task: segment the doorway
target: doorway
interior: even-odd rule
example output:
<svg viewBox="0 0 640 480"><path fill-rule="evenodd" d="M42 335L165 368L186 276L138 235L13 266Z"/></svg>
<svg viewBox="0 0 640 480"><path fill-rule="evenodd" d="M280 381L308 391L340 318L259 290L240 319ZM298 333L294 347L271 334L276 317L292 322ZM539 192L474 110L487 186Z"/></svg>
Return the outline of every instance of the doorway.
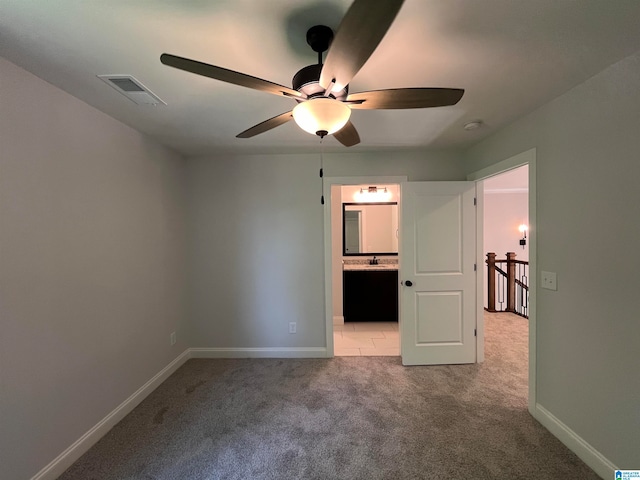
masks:
<svg viewBox="0 0 640 480"><path fill-rule="evenodd" d="M343 185L369 185L379 182L400 184L399 234L398 270L403 282L396 281L399 303L399 326L400 353L404 365L421 365L471 363L483 360L476 356L482 329L477 309L483 306L476 300L481 297L480 288L475 287L482 278L476 268L480 241L477 243L476 183L471 181L408 182L396 177L392 179L347 177L339 179L327 179L324 189L325 198L340 198ZM340 225L342 217L335 214L340 210L341 202L331 202L331 207L324 210L325 240L325 306L327 342L327 356L333 356L335 343L334 332L340 320L339 312L333 310L341 303L333 301L343 293L339 285L343 267L344 256L340 246Z"/></svg>
<svg viewBox="0 0 640 480"><path fill-rule="evenodd" d="M398 267L398 228L386 228L389 239L384 239L384 247L380 247L377 229L381 224L376 219L390 216L397 223L401 200L400 185L407 177L338 177L325 179L325 195L329 208L325 208L325 305L327 321L327 356L400 356L400 336L398 318L397 298L399 294ZM388 290L392 293L383 297L395 297L395 315L387 321L371 321L366 317L345 316L344 305L345 275L349 275L347 281L351 287L356 286L356 290L347 289L356 301L364 301L357 298L357 287L362 277L367 277L366 281L370 281L379 288ZM344 204L367 205L350 208L358 214L347 213L347 217L352 216L350 231L357 231L355 238L347 239L344 234L345 225L343 218L346 211ZM387 211L377 205L395 204L396 212ZM379 301L380 294L374 300L370 295L368 301ZM346 255L345 245L352 251ZM395 274L395 280L389 280ZM375 258L376 265L371 265Z"/></svg>
<svg viewBox="0 0 640 480"><path fill-rule="evenodd" d="M478 222L478 237L487 241L487 248L483 247L479 254L483 261L481 289L482 294L481 305L485 305L488 297L487 291L486 266L485 262L487 249L507 250L503 252L493 252L499 255L505 255L507 251L514 252L522 258L528 257L528 267L527 271L528 283L528 410L533 415L536 403L536 269L536 152L535 148L498 162L491 166L468 175L468 180L477 181L483 219ZM527 173L525 181L526 187L526 220L512 209L511 218L501 234L507 238L497 241L490 237L496 232L484 232L485 228L493 228L487 223L485 227L485 189L489 191L487 195L503 195L507 193L522 193L524 189L521 175L526 170L516 170L526 166ZM478 344L479 357L484 357L484 336ZM494 198L493 203L500 203ZM525 246L520 242L525 240ZM494 220L488 219L490 224Z"/></svg>
<svg viewBox="0 0 640 480"><path fill-rule="evenodd" d="M485 271L483 286L485 294L483 303L486 310L500 312L511 311L524 317L528 315L528 298L529 244L527 236L529 223L528 164L498 174L483 180L484 194L484 215L483 250ZM488 268L487 256L490 252L496 255L489 260L494 266L492 288L489 289L487 272ZM501 272L507 271L506 262L507 257L518 262L514 267L514 278L510 279ZM507 293L509 283L514 283L515 299L511 299ZM493 298L489 302L489 294ZM512 305L510 300L516 300Z"/></svg>

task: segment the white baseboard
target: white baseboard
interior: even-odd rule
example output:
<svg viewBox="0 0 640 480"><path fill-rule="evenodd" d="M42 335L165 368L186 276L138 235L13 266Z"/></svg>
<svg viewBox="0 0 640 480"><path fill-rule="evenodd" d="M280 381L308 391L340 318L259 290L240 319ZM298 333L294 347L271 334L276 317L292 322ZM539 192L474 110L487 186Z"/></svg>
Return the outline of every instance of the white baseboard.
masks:
<svg viewBox="0 0 640 480"><path fill-rule="evenodd" d="M36 474L31 480L53 480L57 478L96 443L110 430L139 404L154 390L190 358L190 351L187 349L128 398L121 404L64 451L56 458Z"/></svg>
<svg viewBox="0 0 640 480"><path fill-rule="evenodd" d="M324 347L275 347L273 348L267 347L265 348L190 348L191 358L326 358L326 353L327 349Z"/></svg>
<svg viewBox="0 0 640 480"><path fill-rule="evenodd" d="M333 325L344 325L344 316L333 316Z"/></svg>
<svg viewBox="0 0 640 480"><path fill-rule="evenodd" d="M602 478L607 480L614 478L614 473L617 469L615 465L611 462L592 446L583 439L540 404L536 404L536 408L534 417L557 438L591 468Z"/></svg>
<svg viewBox="0 0 640 480"><path fill-rule="evenodd" d="M31 480L55 480L121 420L138 405L154 390L190 358L326 358L326 347L310 347L308 348L191 348L186 350L140 388L121 404L36 474Z"/></svg>
<svg viewBox="0 0 640 480"><path fill-rule="evenodd" d="M290 347L286 348L191 348L186 350L141 387L126 400L35 475L31 480L54 480L67 469L154 390L190 358L326 358L327 349L323 347ZM601 477L605 479L612 478L617 467L593 447L541 405L536 403L534 417Z"/></svg>

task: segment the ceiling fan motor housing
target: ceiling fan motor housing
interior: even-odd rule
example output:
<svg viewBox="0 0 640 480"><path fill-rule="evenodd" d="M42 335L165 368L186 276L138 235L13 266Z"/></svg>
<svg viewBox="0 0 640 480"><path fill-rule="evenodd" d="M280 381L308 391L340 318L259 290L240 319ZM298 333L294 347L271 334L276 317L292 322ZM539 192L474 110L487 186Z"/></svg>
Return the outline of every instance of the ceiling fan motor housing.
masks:
<svg viewBox="0 0 640 480"><path fill-rule="evenodd" d="M319 81L320 75L323 65L319 64L313 64L305 67L298 71L294 76L292 82L293 89L305 94L307 98L311 98L324 95L325 89L320 86ZM338 92L333 91L329 96L331 98L342 101L346 100L348 93L348 85ZM298 102L303 101L296 99Z"/></svg>
<svg viewBox="0 0 640 480"><path fill-rule="evenodd" d="M316 25L308 29L306 36L307 44L316 52L320 53L327 51L334 37L333 31L330 27L323 25Z"/></svg>
<svg viewBox="0 0 640 480"><path fill-rule="evenodd" d="M328 49L333 39L334 35L333 31L330 27L323 25L315 25L308 30L306 37L307 43L314 51L318 53L318 64L308 65L297 72L294 76L292 81L293 89L305 94L308 99L325 95L325 89L318 84L323 66L322 61L322 53ZM346 100L348 93L348 85L338 92L331 92L328 97L342 101ZM299 103L304 100L296 99Z"/></svg>
<svg viewBox="0 0 640 480"><path fill-rule="evenodd" d="M360 137L350 120L351 108L366 102L364 109L401 109L438 107L455 105L461 98L465 90L457 88L400 88L370 91L348 95L348 84L366 62L386 33L402 5L404 0L354 0L342 20L335 38L332 28L317 24L308 30L306 40L311 49L319 55L317 64L307 66L298 71L292 79L293 89L282 85L221 67L165 53L159 59L165 65L213 79L279 96L295 99L298 103L292 110L266 120L240 133L237 138L249 138L265 132L294 119L303 130L322 137L331 134L342 144L349 147L360 143ZM330 48L325 62L322 54Z"/></svg>

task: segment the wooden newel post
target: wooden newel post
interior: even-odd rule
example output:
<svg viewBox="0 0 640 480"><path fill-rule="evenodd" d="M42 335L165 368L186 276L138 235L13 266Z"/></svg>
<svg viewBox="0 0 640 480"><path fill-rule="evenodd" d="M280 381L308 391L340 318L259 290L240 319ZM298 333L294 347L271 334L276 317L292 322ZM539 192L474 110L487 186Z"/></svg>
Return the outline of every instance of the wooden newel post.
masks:
<svg viewBox="0 0 640 480"><path fill-rule="evenodd" d="M508 252L507 255L507 306L506 311L511 312L515 312L516 303L515 274L515 267L516 265L515 260L516 254L513 252Z"/></svg>
<svg viewBox="0 0 640 480"><path fill-rule="evenodd" d="M486 262L488 266L488 280L487 287L488 295L487 310L490 312L495 312L495 286L496 282L495 277L495 260L496 254L492 252L487 253L487 258Z"/></svg>

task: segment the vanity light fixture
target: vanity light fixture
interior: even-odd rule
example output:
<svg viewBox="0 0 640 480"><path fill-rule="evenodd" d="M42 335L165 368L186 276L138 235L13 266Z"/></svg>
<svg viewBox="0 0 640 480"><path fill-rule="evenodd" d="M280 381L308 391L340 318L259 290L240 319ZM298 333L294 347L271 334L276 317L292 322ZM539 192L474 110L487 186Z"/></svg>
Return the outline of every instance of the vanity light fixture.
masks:
<svg viewBox="0 0 640 480"><path fill-rule="evenodd" d="M523 236L519 241L519 243L522 247L524 249L526 245L526 236L528 228L527 224L522 224L518 227L519 231L523 234Z"/></svg>
<svg viewBox="0 0 640 480"><path fill-rule="evenodd" d="M317 97L300 103L293 109L292 114L294 119L298 126L307 132L313 134L323 137L334 133L341 129L348 121L352 110L344 103L335 99L324 97Z"/></svg>
<svg viewBox="0 0 640 480"><path fill-rule="evenodd" d="M359 191L354 194L354 200L361 202L386 202L391 200L392 194L386 187L382 187L379 190L377 186L369 186L368 189L361 188Z"/></svg>

